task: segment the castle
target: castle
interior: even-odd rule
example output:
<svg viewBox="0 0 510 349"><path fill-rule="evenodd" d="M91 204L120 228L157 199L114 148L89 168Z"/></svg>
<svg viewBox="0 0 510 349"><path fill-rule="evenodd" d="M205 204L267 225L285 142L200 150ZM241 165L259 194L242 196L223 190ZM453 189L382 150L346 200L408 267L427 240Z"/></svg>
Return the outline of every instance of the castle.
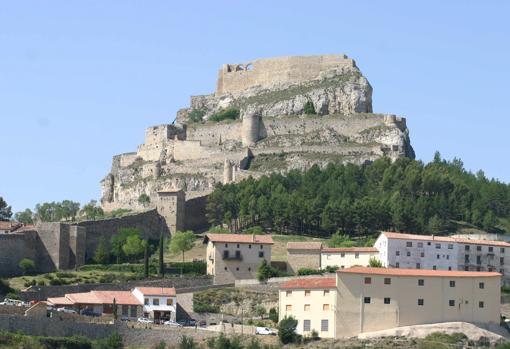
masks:
<svg viewBox="0 0 510 349"><path fill-rule="evenodd" d="M178 110L175 123L149 127L145 133L145 142L134 152L114 156L111 171L102 181L102 207L107 211L122 208L137 210L155 208L165 218L170 232L185 229L200 230L207 226L205 210L206 197L217 183L237 182L250 176L257 177L274 171L283 172L293 169L306 169L315 164L324 166L331 162L347 162L362 163L386 156L393 159L414 156L405 119L394 115L372 113L372 88L353 60L344 55L325 55L321 56L283 57L257 60L241 64L225 64L219 71L216 91L210 95L192 96L189 108ZM237 110L241 118L233 120L213 121L213 116L226 110ZM314 106L315 115L305 115L306 104ZM202 120L192 120L191 115L200 115Z"/></svg>

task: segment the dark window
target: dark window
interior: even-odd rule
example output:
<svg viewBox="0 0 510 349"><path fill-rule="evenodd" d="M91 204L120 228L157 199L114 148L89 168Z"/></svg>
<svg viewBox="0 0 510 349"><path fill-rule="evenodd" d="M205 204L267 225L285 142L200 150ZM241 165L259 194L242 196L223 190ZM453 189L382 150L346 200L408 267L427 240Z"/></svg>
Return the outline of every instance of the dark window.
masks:
<svg viewBox="0 0 510 349"><path fill-rule="evenodd" d="M127 305L122 305L122 316L127 317L129 314L129 306Z"/></svg>
<svg viewBox="0 0 510 349"><path fill-rule="evenodd" d="M408 256L412 255L411 254L410 251L407 251L406 254Z"/></svg>
<svg viewBox="0 0 510 349"><path fill-rule="evenodd" d="M482 247L480 246L476 246L476 250L478 251L482 251Z"/></svg>
<svg viewBox="0 0 510 349"><path fill-rule="evenodd" d="M465 257L465 263L469 263L469 255L466 254Z"/></svg>
<svg viewBox="0 0 510 349"><path fill-rule="evenodd" d="M500 257L500 264L503 265L504 263L504 257Z"/></svg>
<svg viewBox="0 0 510 349"><path fill-rule="evenodd" d="M477 266L476 269L478 272L481 271L481 267L479 266Z"/></svg>
<svg viewBox="0 0 510 349"><path fill-rule="evenodd" d="M438 254L436 259L440 259L440 255Z"/></svg>
<svg viewBox="0 0 510 349"><path fill-rule="evenodd" d="M418 299L418 304L419 306L423 306L424 304L424 299Z"/></svg>
<svg viewBox="0 0 510 349"><path fill-rule="evenodd" d="M241 258L241 251L235 251L236 258L239 258L237 259Z"/></svg>
<svg viewBox="0 0 510 349"><path fill-rule="evenodd" d="M228 259L229 257L229 252L230 251L227 250L223 251L223 257L224 259Z"/></svg>
<svg viewBox="0 0 510 349"><path fill-rule="evenodd" d="M263 245L260 245L260 249L263 249Z"/></svg>
<svg viewBox="0 0 510 349"><path fill-rule="evenodd" d="M159 298L154 298L152 302L154 306L155 305L159 305Z"/></svg>
<svg viewBox="0 0 510 349"><path fill-rule="evenodd" d="M470 246L469 245L465 245L465 251L469 251L470 250Z"/></svg>
<svg viewBox="0 0 510 349"><path fill-rule="evenodd" d="M505 248L500 248L500 252L503 253L505 253Z"/></svg>
<svg viewBox="0 0 510 349"><path fill-rule="evenodd" d="M412 242L408 242L410 241L406 242L406 247L412 247Z"/></svg>
<svg viewBox="0 0 510 349"><path fill-rule="evenodd" d="M136 318L137 316L137 306L130 306L130 317L132 318Z"/></svg>
<svg viewBox="0 0 510 349"><path fill-rule="evenodd" d="M422 258L425 256L424 252L421 252L420 255Z"/></svg>
<svg viewBox="0 0 510 349"><path fill-rule="evenodd" d="M399 262L396 262L396 263L395 267L398 268L399 268Z"/></svg>
<svg viewBox="0 0 510 349"><path fill-rule="evenodd" d="M369 297L364 297L364 303L366 304L370 304L371 302L371 298Z"/></svg>
<svg viewBox="0 0 510 349"><path fill-rule="evenodd" d="M449 300L449 306L455 306L455 301L453 300Z"/></svg>
<svg viewBox="0 0 510 349"><path fill-rule="evenodd" d="M228 244L223 245L226 247L228 247Z"/></svg>
<svg viewBox="0 0 510 349"><path fill-rule="evenodd" d="M248 267L248 271L251 272L251 267Z"/></svg>
<svg viewBox="0 0 510 349"><path fill-rule="evenodd" d="M259 251L259 258L263 258L264 256L264 252L263 251Z"/></svg>
<svg viewBox="0 0 510 349"><path fill-rule="evenodd" d="M418 286L424 286L424 279L418 279Z"/></svg>
<svg viewBox="0 0 510 349"><path fill-rule="evenodd" d="M449 282L449 286L451 287L455 287L455 281L454 280L450 280Z"/></svg>
<svg viewBox="0 0 510 349"><path fill-rule="evenodd" d="M452 269L451 265L449 268L448 266L448 270L451 271Z"/></svg>
<svg viewBox="0 0 510 349"><path fill-rule="evenodd" d="M431 244L431 242L427 242L427 245L430 246Z"/></svg>
<svg viewBox="0 0 510 349"><path fill-rule="evenodd" d="M364 279L364 283L367 284L371 284L371 277L365 277Z"/></svg>
<svg viewBox="0 0 510 349"><path fill-rule="evenodd" d="M436 249L441 249L441 244L438 244L438 242L435 246Z"/></svg>
<svg viewBox="0 0 510 349"><path fill-rule="evenodd" d="M321 331L323 332L327 332L329 329L329 322L326 318L326 320L321 320Z"/></svg>
<svg viewBox="0 0 510 349"><path fill-rule="evenodd" d="M390 302L391 302L389 297L385 297L384 300L384 304L390 304Z"/></svg>
<svg viewBox="0 0 510 349"><path fill-rule="evenodd" d="M420 269L421 268L421 264L420 263L416 263L416 269Z"/></svg>
<svg viewBox="0 0 510 349"><path fill-rule="evenodd" d="M239 271L239 267L236 267L236 271Z"/></svg>
<svg viewBox="0 0 510 349"><path fill-rule="evenodd" d="M448 249L453 249L453 244L448 244Z"/></svg>
<svg viewBox="0 0 510 349"><path fill-rule="evenodd" d="M305 331L306 332L311 330L311 320L303 320L303 331Z"/></svg>
<svg viewBox="0 0 510 349"><path fill-rule="evenodd" d="M250 250L252 246L252 245L250 243L248 246Z"/></svg>
<svg viewBox="0 0 510 349"><path fill-rule="evenodd" d="M477 264L481 264L481 256L477 256Z"/></svg>
<svg viewBox="0 0 510 349"><path fill-rule="evenodd" d="M384 284L389 285L391 284L391 278L384 278Z"/></svg>
<svg viewBox="0 0 510 349"><path fill-rule="evenodd" d="M400 255L400 251L397 250L396 252L396 256L399 256Z"/></svg>
<svg viewBox="0 0 510 349"><path fill-rule="evenodd" d="M488 252L493 252L493 247L491 246L488 247Z"/></svg>
<svg viewBox="0 0 510 349"><path fill-rule="evenodd" d="M464 269L465 271L469 271L469 266L465 266Z"/></svg>
<svg viewBox="0 0 510 349"><path fill-rule="evenodd" d="M484 302L483 301L479 301L479 308L484 308Z"/></svg>
<svg viewBox="0 0 510 349"><path fill-rule="evenodd" d="M480 282L479 285L479 287L480 289L484 289L484 282Z"/></svg>
<svg viewBox="0 0 510 349"><path fill-rule="evenodd" d="M224 267L224 270L227 271L227 267Z"/></svg>
<svg viewBox="0 0 510 349"><path fill-rule="evenodd" d="M144 305L149 305L149 298L144 298Z"/></svg>
<svg viewBox="0 0 510 349"><path fill-rule="evenodd" d="M240 244L237 244L237 248L240 248Z"/></svg>
<svg viewBox="0 0 510 349"><path fill-rule="evenodd" d="M435 265L431 268L434 270L438 269L437 268Z"/></svg>

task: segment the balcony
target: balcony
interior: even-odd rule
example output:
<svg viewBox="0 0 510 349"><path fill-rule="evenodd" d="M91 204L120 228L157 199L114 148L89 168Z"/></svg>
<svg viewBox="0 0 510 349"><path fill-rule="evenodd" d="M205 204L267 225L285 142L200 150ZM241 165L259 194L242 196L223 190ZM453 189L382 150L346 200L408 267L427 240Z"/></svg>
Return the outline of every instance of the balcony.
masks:
<svg viewBox="0 0 510 349"><path fill-rule="evenodd" d="M236 251L235 255L231 255L227 252L229 251L224 251L223 256L223 260L233 260L242 261L243 259L242 255L241 255L240 251Z"/></svg>

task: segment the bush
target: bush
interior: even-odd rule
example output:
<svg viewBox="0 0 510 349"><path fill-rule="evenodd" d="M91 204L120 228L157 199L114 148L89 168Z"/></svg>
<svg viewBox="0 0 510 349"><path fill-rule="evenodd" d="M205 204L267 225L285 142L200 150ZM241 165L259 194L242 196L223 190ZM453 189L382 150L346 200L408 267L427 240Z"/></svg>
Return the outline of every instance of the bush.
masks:
<svg viewBox="0 0 510 349"><path fill-rule="evenodd" d="M335 266L326 266L325 270L324 268L323 270L328 273L334 273L339 269L338 266L334 265Z"/></svg>
<svg viewBox="0 0 510 349"><path fill-rule="evenodd" d="M315 115L316 113L313 103L311 101L307 101L304 106L304 110L303 108L304 114L311 115Z"/></svg>
<svg viewBox="0 0 510 349"><path fill-rule="evenodd" d="M286 318L282 319L278 325L278 334L280 341L284 344L292 343L296 341L297 336L295 331L297 326L297 320L292 317L284 317Z"/></svg>
<svg viewBox="0 0 510 349"><path fill-rule="evenodd" d="M282 276L283 273L281 272L277 269L269 265L265 259L264 259L258 268L257 273L257 279L260 281L265 281L270 278L275 277Z"/></svg>
<svg viewBox="0 0 510 349"><path fill-rule="evenodd" d="M162 339L159 343L154 346L154 349L166 349L166 344Z"/></svg>
<svg viewBox="0 0 510 349"><path fill-rule="evenodd" d="M269 310L269 314L268 316L270 320L276 324L277 322L278 324L278 313L274 307Z"/></svg>
<svg viewBox="0 0 510 349"><path fill-rule="evenodd" d="M56 278L49 280L49 284L53 286L63 285L67 284L66 280L64 279Z"/></svg>
<svg viewBox="0 0 510 349"><path fill-rule="evenodd" d="M240 113L239 109L233 108L229 108L214 114L209 117L209 120L212 121L218 122L224 120L235 120L239 118L240 117Z"/></svg>
<svg viewBox="0 0 510 349"><path fill-rule="evenodd" d="M39 280L37 283L38 286L45 286L46 284L44 280Z"/></svg>
<svg viewBox="0 0 510 349"><path fill-rule="evenodd" d="M502 286L501 287L501 293L505 293L506 294L510 293L510 286L504 285Z"/></svg>
<svg viewBox="0 0 510 349"><path fill-rule="evenodd" d="M193 338L191 337L186 336L182 336L179 345L179 349L197 349L198 347L199 346L195 343Z"/></svg>
<svg viewBox="0 0 510 349"><path fill-rule="evenodd" d="M147 194L143 193L138 197L138 203L139 203L145 206L146 205L150 203L150 198Z"/></svg>
<svg viewBox="0 0 510 349"><path fill-rule="evenodd" d="M378 268L382 268L383 266L381 261L374 257L371 257L369 260L369 266L371 267Z"/></svg>
<svg viewBox="0 0 510 349"><path fill-rule="evenodd" d="M299 276L312 275L322 275L323 273L323 271L322 270L307 268L300 268L298 271L297 275Z"/></svg>
<svg viewBox="0 0 510 349"><path fill-rule="evenodd" d="M75 274L70 272L56 272L55 274L57 278L74 278L75 276Z"/></svg>
<svg viewBox="0 0 510 349"><path fill-rule="evenodd" d="M39 341L44 348L53 349L92 349L92 342L88 338L80 336L73 336L71 337L40 337Z"/></svg>
<svg viewBox="0 0 510 349"><path fill-rule="evenodd" d="M318 333L314 328L311 332L310 336L312 340L317 340L319 339L319 335Z"/></svg>
<svg viewBox="0 0 510 349"><path fill-rule="evenodd" d="M16 300L20 300L20 298L18 294L14 292L10 292L8 293L7 293L5 297L11 299Z"/></svg>
<svg viewBox="0 0 510 349"><path fill-rule="evenodd" d="M36 280L34 279L27 281L24 283L24 287L26 287L35 286L36 284Z"/></svg>
<svg viewBox="0 0 510 349"><path fill-rule="evenodd" d="M172 272L180 274L182 269L182 273L185 274L206 275L207 273L207 265L205 261L197 261L193 262L173 262L170 264L171 274Z"/></svg>
<svg viewBox="0 0 510 349"><path fill-rule="evenodd" d="M205 114L205 112L201 110L193 109L188 115L188 117L187 117L190 122L195 123L202 122Z"/></svg>
<svg viewBox="0 0 510 349"><path fill-rule="evenodd" d="M21 269L22 269L23 273L23 275L28 275L34 272L35 268L35 262L32 260L27 258L23 258L18 264Z"/></svg>

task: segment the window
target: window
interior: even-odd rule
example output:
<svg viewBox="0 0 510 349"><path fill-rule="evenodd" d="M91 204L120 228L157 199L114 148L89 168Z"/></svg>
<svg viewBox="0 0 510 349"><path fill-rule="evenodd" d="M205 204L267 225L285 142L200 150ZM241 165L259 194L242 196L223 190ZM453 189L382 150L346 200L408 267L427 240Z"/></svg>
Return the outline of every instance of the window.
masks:
<svg viewBox="0 0 510 349"><path fill-rule="evenodd" d="M440 255L438 254L437 253L437 258L435 259L440 259Z"/></svg>
<svg viewBox="0 0 510 349"><path fill-rule="evenodd" d="M500 269L499 271L503 276L504 274L504 269Z"/></svg>
<svg viewBox="0 0 510 349"><path fill-rule="evenodd" d="M341 258L344 258L345 257L345 253L342 252L340 255Z"/></svg>
<svg viewBox="0 0 510 349"><path fill-rule="evenodd" d="M479 266L477 266L476 269L477 271L481 271L481 267Z"/></svg>
<svg viewBox="0 0 510 349"><path fill-rule="evenodd" d="M431 242L427 242L427 245L430 246L431 246Z"/></svg>
<svg viewBox="0 0 510 349"><path fill-rule="evenodd" d="M144 305L149 305L149 298L144 298Z"/></svg>
<svg viewBox="0 0 510 349"><path fill-rule="evenodd" d="M166 304L168 305L166 306L172 306L173 304L173 298L167 298Z"/></svg>
<svg viewBox="0 0 510 349"><path fill-rule="evenodd" d="M227 248L228 246L228 244L226 244L223 246Z"/></svg>
<svg viewBox="0 0 510 349"><path fill-rule="evenodd" d="M310 304L304 304L304 311L310 311Z"/></svg>
<svg viewBox="0 0 510 349"><path fill-rule="evenodd" d="M224 270L227 271L227 267L224 267Z"/></svg>
<svg viewBox="0 0 510 349"><path fill-rule="evenodd" d="M251 249L252 245L250 244L249 243L248 248Z"/></svg>
<svg viewBox="0 0 510 349"><path fill-rule="evenodd" d="M304 295L308 297L309 296L311 295L311 291L309 290L305 290L304 293Z"/></svg>
<svg viewBox="0 0 510 349"><path fill-rule="evenodd" d="M263 245L260 245L260 249L263 249Z"/></svg>
<svg viewBox="0 0 510 349"><path fill-rule="evenodd" d="M453 249L453 244L448 244L448 249Z"/></svg>
<svg viewBox="0 0 510 349"><path fill-rule="evenodd" d="M500 248L500 252L503 253L505 253L505 248Z"/></svg>
<svg viewBox="0 0 510 349"><path fill-rule="evenodd" d="M399 262L396 262L395 267L398 268L399 268L400 264L399 266Z"/></svg>
<svg viewBox="0 0 510 349"><path fill-rule="evenodd" d="M263 251L259 251L259 258L263 258L264 256L264 252Z"/></svg>
<svg viewBox="0 0 510 349"><path fill-rule="evenodd" d="M448 254L447 256L446 254L446 258L448 261L450 256Z"/></svg>
<svg viewBox="0 0 510 349"><path fill-rule="evenodd" d="M407 251L406 254L408 257L411 255L410 251Z"/></svg>
<svg viewBox="0 0 510 349"><path fill-rule="evenodd" d="M248 271L251 272L251 267L248 267Z"/></svg>
<svg viewBox="0 0 510 349"><path fill-rule="evenodd" d="M236 271L239 271L239 267L236 267Z"/></svg>
<svg viewBox="0 0 510 349"><path fill-rule="evenodd" d="M464 269L465 271L469 271L469 266L465 266Z"/></svg>
<svg viewBox="0 0 510 349"><path fill-rule="evenodd" d="M239 259L241 258L241 251L237 250L236 249L235 254L236 258Z"/></svg>
<svg viewBox="0 0 510 349"><path fill-rule="evenodd" d="M481 264L481 256L477 256L477 264Z"/></svg>
<svg viewBox="0 0 510 349"><path fill-rule="evenodd" d="M356 259L359 258L359 253L355 253L355 257Z"/></svg>
<svg viewBox="0 0 510 349"><path fill-rule="evenodd" d="M330 305L328 304L323 304L323 311L329 311L330 309Z"/></svg>
<svg viewBox="0 0 510 349"><path fill-rule="evenodd" d="M130 317L132 318L136 318L137 316L137 306L133 306L135 305L131 306L130 307Z"/></svg>
<svg viewBox="0 0 510 349"><path fill-rule="evenodd" d="M469 245L465 245L465 251L469 251L470 250L470 246Z"/></svg>
<svg viewBox="0 0 510 349"><path fill-rule="evenodd" d="M482 251L482 247L480 246L476 246L476 250L478 251Z"/></svg>
<svg viewBox="0 0 510 349"><path fill-rule="evenodd" d="M441 244L437 243L435 245L436 250L437 249L441 249Z"/></svg>
<svg viewBox="0 0 510 349"><path fill-rule="evenodd" d="M291 312L292 310L292 305L286 305L286 310L287 312Z"/></svg>
<svg viewBox="0 0 510 349"><path fill-rule="evenodd" d="M240 244L237 244L237 248L240 248Z"/></svg>
<svg viewBox="0 0 510 349"><path fill-rule="evenodd" d="M423 306L424 304L424 299L418 299L418 306Z"/></svg>
<svg viewBox="0 0 510 349"><path fill-rule="evenodd" d="M438 269L437 268L435 265L431 268L434 270Z"/></svg>
<svg viewBox="0 0 510 349"><path fill-rule="evenodd" d="M371 297L364 297L364 303L366 304L370 304L371 302Z"/></svg>
<svg viewBox="0 0 510 349"><path fill-rule="evenodd" d="M329 321L327 320L321 320L321 331L323 332L327 332L329 329Z"/></svg>
<svg viewBox="0 0 510 349"><path fill-rule="evenodd" d="M384 278L384 284L386 285L390 285L391 283L391 278Z"/></svg>
<svg viewBox="0 0 510 349"><path fill-rule="evenodd" d="M228 259L229 257L229 252L230 251L226 250L224 251L223 252L223 259Z"/></svg>
<svg viewBox="0 0 510 349"><path fill-rule="evenodd" d="M449 300L449 306L453 307L454 305L455 307L455 301L453 300Z"/></svg>
<svg viewBox="0 0 510 349"><path fill-rule="evenodd" d="M407 243L406 241L406 247L412 247L412 242L408 241Z"/></svg>
<svg viewBox="0 0 510 349"><path fill-rule="evenodd" d="M465 263L469 263L469 255L466 254L465 257Z"/></svg>
<svg viewBox="0 0 510 349"><path fill-rule="evenodd" d="M492 267L488 267L488 271L491 272L493 271L493 268Z"/></svg>
<svg viewBox="0 0 510 349"><path fill-rule="evenodd" d="M450 267L449 265L448 270L451 271L452 269L451 265Z"/></svg>
<svg viewBox="0 0 510 349"><path fill-rule="evenodd" d="M418 248L423 248L423 242L418 242L417 244Z"/></svg>
<svg viewBox="0 0 510 349"><path fill-rule="evenodd" d="M286 291L286 297L291 297L292 295L292 291Z"/></svg>
<svg viewBox="0 0 510 349"><path fill-rule="evenodd" d="M504 257L500 257L500 264L503 265L504 263Z"/></svg>
<svg viewBox="0 0 510 349"><path fill-rule="evenodd" d="M400 256L400 251L397 250L396 252L396 256Z"/></svg>
<svg viewBox="0 0 510 349"><path fill-rule="evenodd" d="M421 252L420 255L422 258L425 256L424 252Z"/></svg>
<svg viewBox="0 0 510 349"><path fill-rule="evenodd" d="M303 320L303 331L307 332L311 330L311 320Z"/></svg>
<svg viewBox="0 0 510 349"><path fill-rule="evenodd" d="M484 302L483 301L479 301L479 308L484 308Z"/></svg>
<svg viewBox="0 0 510 349"><path fill-rule="evenodd" d="M424 279L418 279L418 286L424 286Z"/></svg>
<svg viewBox="0 0 510 349"><path fill-rule="evenodd" d="M450 280L449 282L449 286L451 287L455 287L455 281L454 280Z"/></svg>
<svg viewBox="0 0 510 349"><path fill-rule="evenodd" d="M391 302L389 297L385 297L384 300L384 304L390 304L390 302Z"/></svg>
<svg viewBox="0 0 510 349"><path fill-rule="evenodd" d="M493 251L493 247L491 246L488 247L488 252L492 253Z"/></svg>
<svg viewBox="0 0 510 349"><path fill-rule="evenodd" d="M479 285L479 287L480 289L484 289L484 282L480 282Z"/></svg>
<svg viewBox="0 0 510 349"><path fill-rule="evenodd" d="M371 284L371 277L365 277L364 279L364 283L367 284Z"/></svg>
<svg viewBox="0 0 510 349"><path fill-rule="evenodd" d="M324 290L323 292L323 296L329 296L329 290Z"/></svg>
<svg viewBox="0 0 510 349"><path fill-rule="evenodd" d="M416 263L416 269L420 269L421 268L421 264L420 263Z"/></svg>
<svg viewBox="0 0 510 349"><path fill-rule="evenodd" d="M152 303L154 304L152 305L159 305L159 298L154 298Z"/></svg>
<svg viewBox="0 0 510 349"><path fill-rule="evenodd" d="M122 305L122 316L124 317L128 317L129 313L129 306L127 305Z"/></svg>

